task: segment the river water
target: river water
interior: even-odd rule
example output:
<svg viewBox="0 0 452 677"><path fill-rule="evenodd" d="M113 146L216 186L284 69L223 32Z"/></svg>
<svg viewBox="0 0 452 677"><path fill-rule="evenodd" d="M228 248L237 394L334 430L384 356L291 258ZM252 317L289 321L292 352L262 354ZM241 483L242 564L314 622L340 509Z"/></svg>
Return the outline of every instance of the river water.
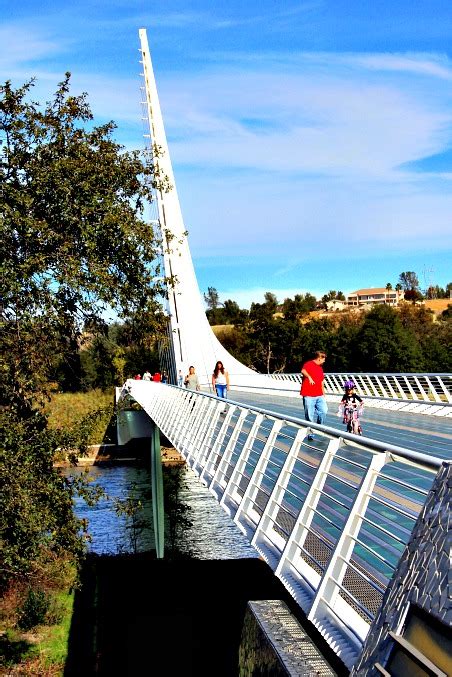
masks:
<svg viewBox="0 0 452 677"><path fill-rule="evenodd" d="M128 465L117 465L108 467L94 466L89 469L87 475L92 485L100 486L107 494L94 506L88 506L83 499L77 499L75 509L77 516L88 520L91 540L88 547L90 551L99 554L113 554L153 549L152 511L150 492L151 481L150 470L144 467ZM179 550L199 559L233 559L258 557L258 553L253 549L242 533L227 514L222 509L207 488L203 486L191 469L182 467L179 499L187 508L185 515L191 524L183 529L183 537L176 542ZM118 513L117 506L127 501L126 507L139 500L142 506L133 517ZM85 470L71 469L69 474L83 474Z"/></svg>

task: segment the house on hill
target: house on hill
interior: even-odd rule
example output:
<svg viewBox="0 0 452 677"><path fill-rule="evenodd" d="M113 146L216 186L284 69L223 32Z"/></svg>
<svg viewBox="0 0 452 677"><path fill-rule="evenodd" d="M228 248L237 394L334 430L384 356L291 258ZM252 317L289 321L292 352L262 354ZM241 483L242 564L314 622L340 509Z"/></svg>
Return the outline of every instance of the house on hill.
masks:
<svg viewBox="0 0 452 677"><path fill-rule="evenodd" d="M347 297L347 307L358 307L369 306L379 304L386 304L392 306L397 306L404 298L404 292L402 289L401 291L393 289L388 290L383 287L381 288L371 288L361 289L351 293Z"/></svg>

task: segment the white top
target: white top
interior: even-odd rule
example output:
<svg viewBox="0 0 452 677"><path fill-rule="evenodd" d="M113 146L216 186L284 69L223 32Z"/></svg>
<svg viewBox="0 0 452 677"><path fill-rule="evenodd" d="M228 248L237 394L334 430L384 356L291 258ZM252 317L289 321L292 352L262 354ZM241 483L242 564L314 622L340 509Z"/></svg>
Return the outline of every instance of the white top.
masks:
<svg viewBox="0 0 452 677"><path fill-rule="evenodd" d="M226 375L221 373L221 370L216 377L214 375L215 382L216 384L221 385L226 385L227 383Z"/></svg>

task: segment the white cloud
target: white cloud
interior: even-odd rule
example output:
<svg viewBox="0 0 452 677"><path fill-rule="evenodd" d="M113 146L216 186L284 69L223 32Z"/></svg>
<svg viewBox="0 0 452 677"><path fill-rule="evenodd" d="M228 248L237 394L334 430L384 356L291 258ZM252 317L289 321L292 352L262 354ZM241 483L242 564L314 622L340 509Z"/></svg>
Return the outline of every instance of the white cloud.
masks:
<svg viewBox="0 0 452 677"><path fill-rule="evenodd" d="M236 55L224 61L220 53L199 56L197 75L186 71L156 73L183 210L193 250L198 256L236 255L251 256L275 252L280 261L292 256L298 261L334 252L352 256L365 252L381 252L390 246L413 250L443 246L450 233L452 202L450 191L451 172L412 172L407 167L408 163L443 152L452 145L452 121L451 62L446 56L423 54L355 54L309 53ZM41 18L34 27L14 25L0 26L0 65L7 75L25 81L30 75L37 74L36 99L45 100L62 77L56 57L69 53L75 44L49 25ZM97 68L95 63L75 69L73 78L74 92L87 91L96 117L120 122L119 138L131 147L142 147L138 52L135 78ZM166 26L183 27L212 17L188 12L165 14ZM275 286L290 271L291 261L285 266L279 263L268 275Z"/></svg>
<svg viewBox="0 0 452 677"><path fill-rule="evenodd" d="M347 77L339 73L326 76L314 69L309 73L262 72L262 64L258 71L238 70L226 74L222 71L193 77L178 77L177 83L172 79L163 83L162 98L173 158L177 163L195 166L232 167L264 170L315 173L338 176L353 175L389 178L399 165L438 153L451 141L452 115L446 106L427 98L429 88L409 94L395 83L377 82L368 84L364 74Z"/></svg>
<svg viewBox="0 0 452 677"><path fill-rule="evenodd" d="M377 71L389 71L411 73L417 75L422 75L452 81L452 62L446 55L440 56L433 54L371 54L358 55L354 54L339 56L336 61L345 64L362 67Z"/></svg>

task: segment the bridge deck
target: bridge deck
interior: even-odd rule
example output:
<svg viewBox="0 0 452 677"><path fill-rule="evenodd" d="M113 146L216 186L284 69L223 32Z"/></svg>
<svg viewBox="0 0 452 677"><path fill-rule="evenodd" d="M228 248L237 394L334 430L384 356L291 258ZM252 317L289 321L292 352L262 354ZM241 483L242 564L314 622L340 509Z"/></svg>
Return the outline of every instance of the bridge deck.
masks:
<svg viewBox="0 0 452 677"><path fill-rule="evenodd" d="M373 439L451 460L452 456L452 419L435 417L426 415L378 409L367 407L364 411L362 426L365 436ZM265 395L239 391L234 389L230 391L230 398L238 402L267 409L279 413L304 419L301 397L297 399L278 395ZM329 411L327 415L326 425L344 431L345 427L340 418L336 416L337 408L337 403L329 403Z"/></svg>

